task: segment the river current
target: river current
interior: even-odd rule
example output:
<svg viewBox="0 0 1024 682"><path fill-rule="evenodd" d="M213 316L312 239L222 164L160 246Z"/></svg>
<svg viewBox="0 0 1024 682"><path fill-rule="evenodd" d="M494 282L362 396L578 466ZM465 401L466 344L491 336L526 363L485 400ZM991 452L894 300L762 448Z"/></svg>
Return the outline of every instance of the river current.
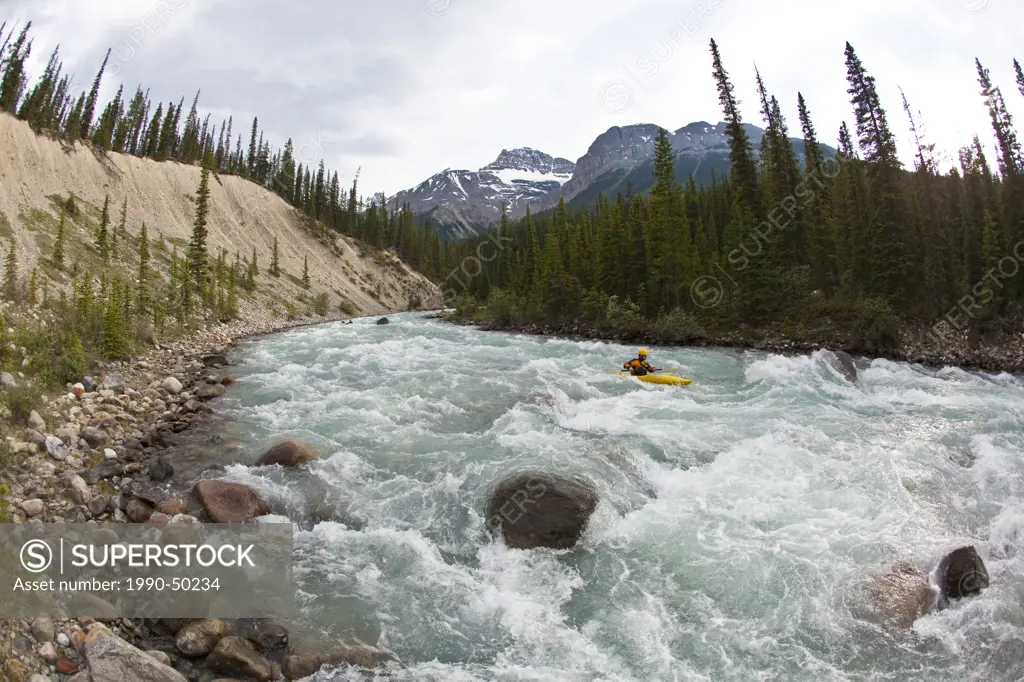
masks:
<svg viewBox="0 0 1024 682"><path fill-rule="evenodd" d="M859 359L859 386L850 385L820 353L790 357L750 351L651 347L651 361L694 379L687 388L648 385L613 374L637 349L614 344L478 331L404 313L382 327L367 319L302 328L254 340L237 351L236 383L220 403L226 439L239 445L219 456L226 469L215 474L256 487L275 512L261 521L295 523L295 574L302 617L290 626L297 640L357 640L388 647L404 666L387 679L464 681L545 680L1018 680L1024 678L1024 384L1016 377ZM565 474L591 480L602 499L579 544L573 550L509 550L485 531L487 493L503 477L526 470ZM992 586L979 596L921 618L904 634L884 630L871 615L863 585L895 561L906 560L926 570L949 550L973 543L986 562ZM323 459L299 469L248 466L270 442L283 436L306 440L319 447ZM353 670L322 670L312 680L365 679Z"/></svg>

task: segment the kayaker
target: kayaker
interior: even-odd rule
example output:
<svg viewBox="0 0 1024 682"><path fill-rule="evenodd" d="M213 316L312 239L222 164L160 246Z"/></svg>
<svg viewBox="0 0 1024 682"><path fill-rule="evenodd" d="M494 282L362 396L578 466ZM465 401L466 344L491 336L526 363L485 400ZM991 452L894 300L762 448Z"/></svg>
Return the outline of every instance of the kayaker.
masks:
<svg viewBox="0 0 1024 682"><path fill-rule="evenodd" d="M660 368L655 368L647 362L647 351L642 348L638 350L638 357L623 364L623 368L629 370L631 375L636 376L643 376L650 372L660 371Z"/></svg>

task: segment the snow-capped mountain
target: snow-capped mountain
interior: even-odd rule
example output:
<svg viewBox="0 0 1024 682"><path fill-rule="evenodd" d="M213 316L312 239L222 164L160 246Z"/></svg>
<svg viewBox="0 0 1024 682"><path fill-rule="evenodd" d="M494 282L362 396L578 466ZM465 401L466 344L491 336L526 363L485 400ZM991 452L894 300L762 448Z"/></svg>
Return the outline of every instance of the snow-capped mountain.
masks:
<svg viewBox="0 0 1024 682"><path fill-rule="evenodd" d="M388 202L392 208L408 201L414 213L429 217L447 238L458 238L494 227L500 217L502 201L507 204L510 219L522 218L528 204L534 214L554 208L562 198L572 210L592 206L600 192L611 198L630 189L635 193L644 193L653 186L653 155L660 127L653 123L612 127L597 137L575 164L565 159L558 159L529 148L503 150L496 161L476 171L445 169L414 188L399 193ZM677 179L685 183L691 176L699 186L729 174L729 144L724 121L717 124L699 121L667 133L675 154L674 167ZM745 124L755 158L759 157L764 130L754 125ZM801 164L804 157L803 139L789 138ZM834 157L836 149L822 144L821 149L826 158Z"/></svg>
<svg viewBox="0 0 1024 682"><path fill-rule="evenodd" d="M535 213L555 207L561 198L573 209L592 204L600 192L611 198L630 187L634 193L645 193L654 185L653 164L654 151L660 127L651 123L611 127L596 138L585 155L578 159L572 179L530 206ZM729 174L729 142L724 121L714 125L700 120L668 133L668 138L675 154L674 168L677 179L684 184L691 176L699 186ZM759 158L764 130L751 124L742 124L750 140L755 159ZM804 159L803 139L790 137L790 141L801 165ZM819 144L825 158L834 158L835 148Z"/></svg>
<svg viewBox="0 0 1024 682"><path fill-rule="evenodd" d="M567 159L554 157L534 149L525 147L511 150L503 149L495 161L476 171L446 169L412 188L398 193L389 199L389 207L396 208L408 202L414 213L430 217L435 224L442 228L446 236L456 238L469 235L481 228L495 224L500 219L502 203L506 204L510 217L524 214L527 203L535 203L545 196L555 191L573 176L575 165Z"/></svg>

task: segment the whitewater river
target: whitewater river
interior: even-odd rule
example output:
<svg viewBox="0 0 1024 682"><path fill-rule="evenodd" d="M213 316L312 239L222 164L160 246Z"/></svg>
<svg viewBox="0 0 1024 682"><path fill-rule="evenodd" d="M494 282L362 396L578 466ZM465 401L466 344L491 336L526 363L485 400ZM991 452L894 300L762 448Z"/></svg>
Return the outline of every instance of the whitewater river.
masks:
<svg viewBox="0 0 1024 682"><path fill-rule="evenodd" d="M367 320L299 329L253 341L238 352L237 383L222 401L227 436L242 446L223 455L227 478L258 487L275 510L270 520L296 523L296 571L303 617L291 626L297 639L358 639L390 648L406 666L388 680L468 680L1018 680L1024 677L1024 384L1009 375L982 375L954 369L932 370L881 360L859 361L860 389L844 381L821 355L787 357L746 351L651 348L654 365L679 368L695 381L687 388L649 386L608 372L635 354L635 347L476 331L405 313L384 327ZM580 544L572 551L508 550L483 529L487 493L499 479L526 469L583 476L597 486L602 500ZM973 543L986 561L992 585L984 594L918 620L913 630L895 636L874 624L861 591L865 580L899 558L928 569L943 553ZM309 440L325 457L304 470L246 467L272 439L283 435ZM322 671L315 680L364 679L354 672Z"/></svg>

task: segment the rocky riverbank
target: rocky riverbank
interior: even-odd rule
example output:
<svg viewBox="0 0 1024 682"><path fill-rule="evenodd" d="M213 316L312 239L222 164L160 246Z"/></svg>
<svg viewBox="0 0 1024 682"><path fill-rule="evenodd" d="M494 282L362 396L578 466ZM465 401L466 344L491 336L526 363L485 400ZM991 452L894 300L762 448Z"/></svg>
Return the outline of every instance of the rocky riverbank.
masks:
<svg viewBox="0 0 1024 682"><path fill-rule="evenodd" d="M222 514L238 514L239 510L218 508L216 484L196 488L191 495L175 495L164 483L174 475L174 436L212 419L211 401L231 389L230 350L241 340L289 328L340 319L307 317L284 323L278 318L252 313L237 322L207 328L186 339L158 346L130 362L106 363L44 409L30 414L28 426L7 441L8 460L0 467L3 521L10 523L190 523L225 520ZM304 650L288 640L288 631L279 624L248 620L232 621L118 618L100 603L95 618L16 620L0 623L0 678L18 682L61 680L84 682L246 680L298 679L316 671L321 665L346 663L365 668L377 667L385 655L372 647L340 644ZM241 521L260 513L262 500L250 499L254 509L228 521Z"/></svg>
<svg viewBox="0 0 1024 682"><path fill-rule="evenodd" d="M466 319L459 319L450 314L440 314L433 317L466 326L475 326L481 330L549 336L579 340L599 340L653 346L716 347L753 349L782 354L802 354L825 348L844 351L852 355L914 363L932 367L954 366L964 369L1024 374L1024 334L1001 334L985 338L969 333L943 338L941 345L928 336L927 330L904 330L897 346L888 348L861 341L852 335L833 331L806 334L803 338L795 340L776 333L764 332L703 333L683 341L660 338L651 332L622 332L592 327L579 323L494 325Z"/></svg>

